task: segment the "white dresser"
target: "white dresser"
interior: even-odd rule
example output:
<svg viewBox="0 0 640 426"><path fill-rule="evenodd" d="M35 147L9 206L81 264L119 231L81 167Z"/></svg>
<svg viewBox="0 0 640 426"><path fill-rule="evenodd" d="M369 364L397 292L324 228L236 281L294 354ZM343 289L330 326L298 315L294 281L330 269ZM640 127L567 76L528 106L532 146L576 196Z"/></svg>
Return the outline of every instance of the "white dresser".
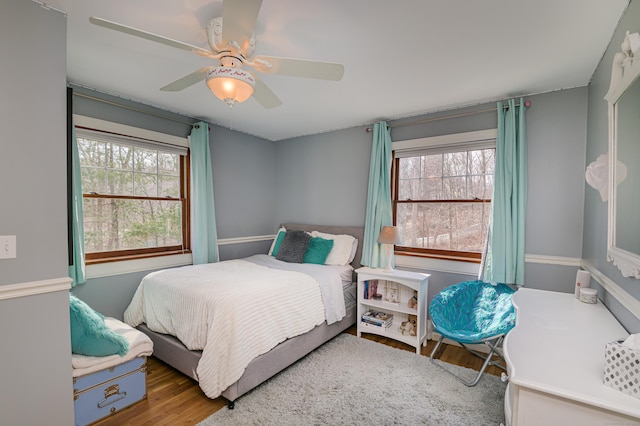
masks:
<svg viewBox="0 0 640 426"><path fill-rule="evenodd" d="M640 425L640 400L603 385L604 353L606 343L629 335L600 301L596 305L582 303L571 294L521 288L512 297L517 313L516 327L507 335L503 345L509 379L505 397L505 416L507 424L512 426L533 425L582 425Z"/></svg>

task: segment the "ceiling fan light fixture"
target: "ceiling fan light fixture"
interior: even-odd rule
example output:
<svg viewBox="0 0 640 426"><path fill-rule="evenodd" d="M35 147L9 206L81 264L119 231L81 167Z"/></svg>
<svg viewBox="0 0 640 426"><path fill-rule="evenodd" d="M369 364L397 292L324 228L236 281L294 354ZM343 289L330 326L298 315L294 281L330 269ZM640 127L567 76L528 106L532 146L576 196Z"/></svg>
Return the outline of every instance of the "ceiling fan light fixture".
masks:
<svg viewBox="0 0 640 426"><path fill-rule="evenodd" d="M216 97L226 102L229 106L246 101L254 92L255 79L250 73L239 68L222 66L211 68L207 74L207 85Z"/></svg>

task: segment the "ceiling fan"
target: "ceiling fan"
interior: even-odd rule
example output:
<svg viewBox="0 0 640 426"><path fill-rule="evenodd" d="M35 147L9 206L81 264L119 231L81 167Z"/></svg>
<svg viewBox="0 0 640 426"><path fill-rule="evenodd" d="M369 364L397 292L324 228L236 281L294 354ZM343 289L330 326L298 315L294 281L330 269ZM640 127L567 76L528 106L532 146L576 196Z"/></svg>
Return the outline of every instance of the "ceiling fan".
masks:
<svg viewBox="0 0 640 426"><path fill-rule="evenodd" d="M344 65L337 63L325 62L260 55L252 57L256 43L254 27L263 0L223 0L223 16L212 19L206 29L210 49L205 49L138 29L96 17L90 17L90 22L96 25L188 51L201 56L218 60L220 64L204 67L161 88L164 91L179 91L204 80L215 95L231 106L252 96L265 108L275 108L283 103L256 74L242 69L245 64L260 73L303 77L336 81L340 81L344 73Z"/></svg>

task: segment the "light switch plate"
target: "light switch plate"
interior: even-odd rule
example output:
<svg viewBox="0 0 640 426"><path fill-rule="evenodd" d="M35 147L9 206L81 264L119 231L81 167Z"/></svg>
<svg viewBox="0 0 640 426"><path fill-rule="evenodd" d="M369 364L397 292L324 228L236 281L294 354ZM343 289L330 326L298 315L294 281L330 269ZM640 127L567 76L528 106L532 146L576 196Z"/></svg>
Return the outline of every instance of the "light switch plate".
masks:
<svg viewBox="0 0 640 426"><path fill-rule="evenodd" d="M12 236L0 236L0 259L16 259L16 235Z"/></svg>

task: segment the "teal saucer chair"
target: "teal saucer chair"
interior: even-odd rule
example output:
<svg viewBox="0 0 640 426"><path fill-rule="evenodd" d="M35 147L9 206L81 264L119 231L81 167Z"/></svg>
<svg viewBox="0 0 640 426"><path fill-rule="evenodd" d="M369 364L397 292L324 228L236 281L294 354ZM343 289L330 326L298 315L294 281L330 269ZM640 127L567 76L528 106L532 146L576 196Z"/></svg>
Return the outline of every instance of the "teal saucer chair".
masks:
<svg viewBox="0 0 640 426"><path fill-rule="evenodd" d="M503 358L499 348L505 335L515 326L515 310L511 302L511 297L514 292L509 286L502 284L495 285L481 280L463 282L447 287L437 294L432 300L429 311L436 332L441 336L438 341L430 356L432 362L451 374L467 386L475 386L478 382L488 365L495 365L503 369L505 368L498 361ZM434 356L445 338L458 343L467 350L485 361L475 380L468 382L456 375L439 363L434 363ZM488 345L488 354L483 354L471 349L466 345L483 344Z"/></svg>

